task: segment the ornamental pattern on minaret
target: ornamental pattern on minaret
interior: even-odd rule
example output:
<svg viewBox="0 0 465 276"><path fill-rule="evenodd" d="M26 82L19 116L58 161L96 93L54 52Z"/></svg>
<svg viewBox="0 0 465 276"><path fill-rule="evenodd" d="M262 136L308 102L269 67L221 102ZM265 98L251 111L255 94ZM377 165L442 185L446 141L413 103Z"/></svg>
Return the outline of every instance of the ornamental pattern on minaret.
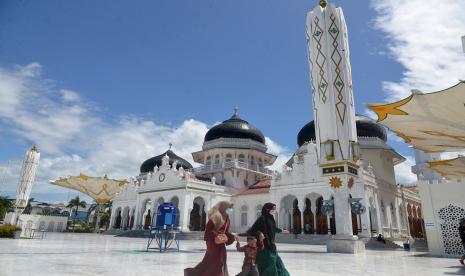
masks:
<svg viewBox="0 0 465 276"><path fill-rule="evenodd" d="M357 140L351 69L349 57L349 49L347 28L343 13L341 8L321 0L320 4L307 14L307 32L306 30L311 83L313 91L313 103L315 122L316 140L319 158L322 163L346 160L354 160L354 146L356 146ZM332 149L327 145L331 143Z"/></svg>

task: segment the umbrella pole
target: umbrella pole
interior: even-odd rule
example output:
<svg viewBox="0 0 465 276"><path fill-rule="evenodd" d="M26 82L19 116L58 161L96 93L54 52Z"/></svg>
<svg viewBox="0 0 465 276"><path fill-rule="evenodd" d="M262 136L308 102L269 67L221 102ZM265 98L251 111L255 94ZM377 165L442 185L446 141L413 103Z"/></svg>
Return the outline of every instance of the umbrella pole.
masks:
<svg viewBox="0 0 465 276"><path fill-rule="evenodd" d="M96 213L97 219L96 217L96 222L94 230L94 233L98 233L100 221L101 219L101 215L100 208L101 210L101 205L102 204L98 203L96 209Z"/></svg>

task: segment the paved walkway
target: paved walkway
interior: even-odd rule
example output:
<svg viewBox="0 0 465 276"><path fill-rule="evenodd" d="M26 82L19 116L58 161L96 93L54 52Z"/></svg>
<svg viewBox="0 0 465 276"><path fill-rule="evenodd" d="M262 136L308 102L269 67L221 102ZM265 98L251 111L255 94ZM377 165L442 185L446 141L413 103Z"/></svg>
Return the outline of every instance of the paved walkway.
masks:
<svg viewBox="0 0 465 276"><path fill-rule="evenodd" d="M182 275L185 267L193 266L202 259L204 252L204 243L200 241L181 241L181 253L173 252L166 253L150 252L144 252L146 239L130 238L119 238L105 235L87 234L71 234L49 233L45 240L22 240L0 239L0 275L112 275ZM327 276L338 275L350 276L373 275L379 276L388 275L419 275L423 276L432 275L465 275L465 268L461 267L457 260L444 258L431 258L422 253L398 251L367 251L365 255L325 254L325 246L293 244L278 244L278 251L290 273L298 276L323 275ZM234 251L235 247L229 246L228 259L229 272L231 276L237 274L240 270L243 255Z"/></svg>

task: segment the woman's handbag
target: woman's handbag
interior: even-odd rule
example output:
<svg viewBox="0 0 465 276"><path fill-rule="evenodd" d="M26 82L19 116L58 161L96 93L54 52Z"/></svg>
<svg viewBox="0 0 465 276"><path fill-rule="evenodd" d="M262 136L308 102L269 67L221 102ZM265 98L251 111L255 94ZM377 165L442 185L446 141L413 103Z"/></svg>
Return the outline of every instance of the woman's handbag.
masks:
<svg viewBox="0 0 465 276"><path fill-rule="evenodd" d="M218 244L223 244L227 242L228 240L228 238L225 232L229 225L229 219L226 223L225 227L224 225L224 230L219 232L219 233L215 238L215 243Z"/></svg>

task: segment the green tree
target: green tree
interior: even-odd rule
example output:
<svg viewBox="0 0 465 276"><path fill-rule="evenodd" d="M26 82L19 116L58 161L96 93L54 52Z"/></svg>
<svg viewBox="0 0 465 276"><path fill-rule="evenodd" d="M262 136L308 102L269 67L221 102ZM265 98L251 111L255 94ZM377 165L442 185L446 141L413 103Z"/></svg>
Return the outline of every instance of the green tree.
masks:
<svg viewBox="0 0 465 276"><path fill-rule="evenodd" d="M13 201L6 196L0 196L0 219L3 219L6 213L12 211L13 211L14 206Z"/></svg>
<svg viewBox="0 0 465 276"><path fill-rule="evenodd" d="M87 212L86 219L86 221L88 221L90 214L97 208L98 204L94 201L89 208Z"/></svg>
<svg viewBox="0 0 465 276"><path fill-rule="evenodd" d="M101 218L98 228L102 228L104 225L106 229L108 222L109 224L109 219L111 215L112 201L108 201L110 202L103 203L103 205L101 214ZM87 217L86 220L87 222L90 215L94 210L96 212L97 210L98 203L94 201L90 207L87 213ZM93 217L92 225L95 225L97 217L97 214L95 214L94 219Z"/></svg>
<svg viewBox="0 0 465 276"><path fill-rule="evenodd" d="M42 215L46 216L51 214L51 211L48 209L43 209L39 214L40 215Z"/></svg>
<svg viewBox="0 0 465 276"><path fill-rule="evenodd" d="M79 197L80 196L76 196L75 198L70 200L67 206L68 208L72 208L75 207L75 213L73 219L73 230L74 228L75 220L78 213L79 206L80 207L86 208L86 203L83 199L82 202Z"/></svg>

